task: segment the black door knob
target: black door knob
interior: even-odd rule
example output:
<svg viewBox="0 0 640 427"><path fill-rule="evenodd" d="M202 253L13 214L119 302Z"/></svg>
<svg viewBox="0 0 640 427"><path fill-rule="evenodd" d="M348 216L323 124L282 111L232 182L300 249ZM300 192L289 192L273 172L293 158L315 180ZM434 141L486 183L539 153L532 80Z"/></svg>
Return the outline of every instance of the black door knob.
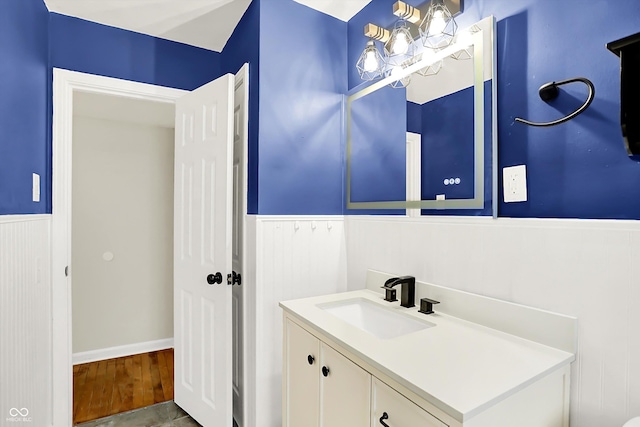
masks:
<svg viewBox="0 0 640 427"><path fill-rule="evenodd" d="M227 284L230 285L241 285L241 274L237 273L233 270L232 273L227 275Z"/></svg>
<svg viewBox="0 0 640 427"><path fill-rule="evenodd" d="M313 365L313 364L315 360L314 356L310 355L309 354L307 359L309 364L309 365Z"/></svg>
<svg viewBox="0 0 640 427"><path fill-rule="evenodd" d="M207 280L208 284L212 285L217 283L218 284L222 283L222 274L219 272L214 273L216 274L210 274L207 276Z"/></svg>
<svg viewBox="0 0 640 427"><path fill-rule="evenodd" d="M324 377L328 377L330 371L328 367L324 366L322 368L322 373Z"/></svg>

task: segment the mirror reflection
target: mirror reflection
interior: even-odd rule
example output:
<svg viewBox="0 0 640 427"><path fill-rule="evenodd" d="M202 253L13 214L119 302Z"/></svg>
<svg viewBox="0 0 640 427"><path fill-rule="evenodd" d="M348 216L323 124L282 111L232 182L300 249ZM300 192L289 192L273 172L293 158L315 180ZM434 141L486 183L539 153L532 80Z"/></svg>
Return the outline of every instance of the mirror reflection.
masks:
<svg viewBox="0 0 640 427"><path fill-rule="evenodd" d="M490 17L459 33L457 43L439 51L426 50L415 56L415 60L402 64L400 71L388 72L389 76L366 87L354 89L347 99L347 209L420 209L422 214L439 213L446 209L453 214L493 215L494 211L496 184L493 152L496 148L494 79L495 53L494 32L495 20ZM394 88L400 80L405 87Z"/></svg>

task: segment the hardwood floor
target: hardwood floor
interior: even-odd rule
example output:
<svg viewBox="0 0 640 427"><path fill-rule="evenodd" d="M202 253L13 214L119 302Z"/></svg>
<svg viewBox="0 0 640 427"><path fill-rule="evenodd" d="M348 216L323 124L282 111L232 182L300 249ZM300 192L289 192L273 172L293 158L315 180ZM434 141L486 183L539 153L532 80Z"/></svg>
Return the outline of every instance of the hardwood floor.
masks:
<svg viewBox="0 0 640 427"><path fill-rule="evenodd" d="M73 369L74 391L73 413L74 425L96 419L140 408L173 399L173 370L174 364L173 349L152 352L77 365Z"/></svg>

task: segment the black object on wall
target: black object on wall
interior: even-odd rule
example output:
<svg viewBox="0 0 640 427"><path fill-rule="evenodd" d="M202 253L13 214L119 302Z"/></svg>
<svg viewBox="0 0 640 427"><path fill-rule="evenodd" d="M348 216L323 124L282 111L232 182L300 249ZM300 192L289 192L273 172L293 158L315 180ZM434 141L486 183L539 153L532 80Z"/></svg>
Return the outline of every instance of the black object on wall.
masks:
<svg viewBox="0 0 640 427"><path fill-rule="evenodd" d="M606 47L620 57L621 71L621 124L626 150L630 156L640 154L640 79L637 77L640 76L640 33L638 33L619 40L608 43Z"/></svg>
<svg viewBox="0 0 640 427"><path fill-rule="evenodd" d="M581 82L588 86L589 92L587 99L582 106L570 114L562 118L548 122L534 122L517 117L515 121L531 126L538 127L549 127L558 125L566 122L574 118L586 110L591 104L595 95L595 86L589 79L582 77L577 77L561 81L547 83L540 87L539 92L539 96L543 101L548 102L558 97L559 93L558 87L567 84L577 82Z"/></svg>

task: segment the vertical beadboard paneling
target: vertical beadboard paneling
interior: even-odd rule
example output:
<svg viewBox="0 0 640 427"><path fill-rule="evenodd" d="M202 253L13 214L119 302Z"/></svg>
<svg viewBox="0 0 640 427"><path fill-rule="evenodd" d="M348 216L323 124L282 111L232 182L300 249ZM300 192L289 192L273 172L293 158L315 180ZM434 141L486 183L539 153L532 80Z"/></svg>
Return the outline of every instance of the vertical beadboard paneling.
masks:
<svg viewBox="0 0 640 427"><path fill-rule="evenodd" d="M51 343L50 242L50 220L48 216L0 217L0 425L18 424L9 420L11 408L28 409L27 420L32 419L27 425L42 426L50 426L52 421Z"/></svg>
<svg viewBox="0 0 640 427"><path fill-rule="evenodd" d="M262 217L258 216L255 234L256 254L256 293L257 297L256 318L256 359L257 397L256 414L259 426L275 427L281 425L282 337L282 312L277 303L281 301L346 291L346 245L344 233L344 221L342 217Z"/></svg>
<svg viewBox="0 0 640 427"><path fill-rule="evenodd" d="M361 289L364 285L366 270L370 268L397 274L412 274L424 281L578 317L578 360L572 365L571 401L571 427L622 426L630 417L640 415L640 313L637 307L640 300L640 221L609 221L514 219L472 219L360 217L353 216L346 219L346 233L349 289Z"/></svg>

